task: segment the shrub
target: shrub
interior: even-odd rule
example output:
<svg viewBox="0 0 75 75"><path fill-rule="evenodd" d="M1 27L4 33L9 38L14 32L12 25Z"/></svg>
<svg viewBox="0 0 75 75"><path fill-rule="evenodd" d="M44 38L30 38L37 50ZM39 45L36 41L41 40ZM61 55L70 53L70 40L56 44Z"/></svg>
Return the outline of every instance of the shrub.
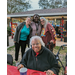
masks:
<svg viewBox="0 0 75 75"><path fill-rule="evenodd" d="M7 32L10 37L11 34L11 27L9 25L7 28Z"/></svg>

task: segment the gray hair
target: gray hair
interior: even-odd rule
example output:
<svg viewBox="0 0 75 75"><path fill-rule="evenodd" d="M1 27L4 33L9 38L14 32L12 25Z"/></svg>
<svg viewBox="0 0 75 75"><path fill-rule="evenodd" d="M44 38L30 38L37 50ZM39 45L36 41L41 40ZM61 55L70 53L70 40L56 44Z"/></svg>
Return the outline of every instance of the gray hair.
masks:
<svg viewBox="0 0 75 75"><path fill-rule="evenodd" d="M41 37L39 36L33 36L32 38L31 36L30 43L30 47L32 44L32 40L34 39L38 39L40 42L42 46L46 46L45 45Z"/></svg>
<svg viewBox="0 0 75 75"><path fill-rule="evenodd" d="M40 20L43 19L45 22L44 27L45 29L48 22L44 17L41 17Z"/></svg>

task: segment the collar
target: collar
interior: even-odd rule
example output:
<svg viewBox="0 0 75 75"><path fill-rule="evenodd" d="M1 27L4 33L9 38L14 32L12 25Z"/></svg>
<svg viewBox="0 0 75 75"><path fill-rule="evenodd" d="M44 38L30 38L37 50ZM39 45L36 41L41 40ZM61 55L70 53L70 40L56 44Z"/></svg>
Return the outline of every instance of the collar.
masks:
<svg viewBox="0 0 75 75"><path fill-rule="evenodd" d="M43 49L44 51L43 46L41 46L41 50L40 50L38 55L40 55L43 51ZM36 52L34 52L33 48L32 51L32 55L35 56L36 54Z"/></svg>

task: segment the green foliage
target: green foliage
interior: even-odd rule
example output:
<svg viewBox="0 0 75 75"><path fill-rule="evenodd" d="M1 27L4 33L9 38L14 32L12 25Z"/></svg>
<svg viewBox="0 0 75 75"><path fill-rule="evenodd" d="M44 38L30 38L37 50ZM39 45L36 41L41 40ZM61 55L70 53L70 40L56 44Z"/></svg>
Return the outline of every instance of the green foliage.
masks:
<svg viewBox="0 0 75 75"><path fill-rule="evenodd" d="M39 3L39 7L41 7L43 9L49 9L56 8L60 8L67 7L67 0L61 1L63 0L39 0L38 5Z"/></svg>
<svg viewBox="0 0 75 75"><path fill-rule="evenodd" d="M31 6L28 0L7 0L7 14L13 13L26 11L27 9L31 8Z"/></svg>
<svg viewBox="0 0 75 75"><path fill-rule="evenodd" d="M9 26L7 26L7 33L10 37L11 33L11 27Z"/></svg>

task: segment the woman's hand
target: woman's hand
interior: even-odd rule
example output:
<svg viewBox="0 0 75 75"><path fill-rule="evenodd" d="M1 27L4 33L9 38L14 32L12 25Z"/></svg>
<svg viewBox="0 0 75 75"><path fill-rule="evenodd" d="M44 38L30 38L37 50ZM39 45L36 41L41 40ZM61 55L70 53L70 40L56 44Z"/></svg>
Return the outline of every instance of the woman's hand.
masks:
<svg viewBox="0 0 75 75"><path fill-rule="evenodd" d="M43 72L46 72L46 75L54 75L54 72L51 70L48 70Z"/></svg>
<svg viewBox="0 0 75 75"><path fill-rule="evenodd" d="M21 64L17 66L18 71L19 69L25 67Z"/></svg>
<svg viewBox="0 0 75 75"><path fill-rule="evenodd" d="M54 44L54 40L52 40L49 42Z"/></svg>

